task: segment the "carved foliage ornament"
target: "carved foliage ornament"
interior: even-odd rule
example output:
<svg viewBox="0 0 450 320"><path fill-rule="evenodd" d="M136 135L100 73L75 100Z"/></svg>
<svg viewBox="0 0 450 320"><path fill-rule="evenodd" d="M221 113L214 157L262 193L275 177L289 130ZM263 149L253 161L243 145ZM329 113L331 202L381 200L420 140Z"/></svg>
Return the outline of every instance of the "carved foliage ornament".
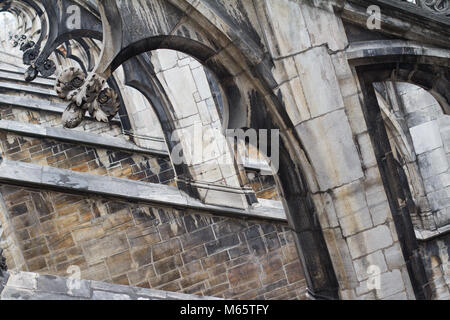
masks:
<svg viewBox="0 0 450 320"><path fill-rule="evenodd" d="M30 47L24 52L23 57L23 63L30 66L25 74L25 80L28 82L32 81L36 78L39 72L43 77L48 77L54 74L56 70L56 66L54 62L50 59L46 59L40 63L38 60L40 50L38 46L33 46L35 47ZM27 46L26 44L23 46Z"/></svg>
<svg viewBox="0 0 450 320"><path fill-rule="evenodd" d="M74 128L80 125L85 115L86 111L98 121L104 122L108 122L118 113L120 106L119 96L115 91L109 88L104 88L106 80L94 73L86 77L81 69L72 67L63 71L58 78L55 87L55 89L59 97L71 102L63 113L62 122L65 128Z"/></svg>
<svg viewBox="0 0 450 320"><path fill-rule="evenodd" d="M434 13L443 15L450 16L450 0L418 0L418 4L423 8Z"/></svg>
<svg viewBox="0 0 450 320"><path fill-rule="evenodd" d="M28 50L29 49L33 48L35 46L35 42L33 41L28 41L26 42L25 42L21 45L20 50L24 52Z"/></svg>
<svg viewBox="0 0 450 320"><path fill-rule="evenodd" d="M38 59L40 54L40 46L33 41L26 41L26 37L20 44L20 48L23 52L23 64L31 66L27 70L25 74L25 80L28 82L32 81L36 78L39 72L43 77L48 77L54 74L56 70L56 66L54 62L50 59L40 60Z"/></svg>
<svg viewBox="0 0 450 320"><path fill-rule="evenodd" d="M26 42L27 38L27 36L25 35L20 35L22 36L16 35L12 38L12 45L14 48L20 46L18 47L22 47L25 42Z"/></svg>

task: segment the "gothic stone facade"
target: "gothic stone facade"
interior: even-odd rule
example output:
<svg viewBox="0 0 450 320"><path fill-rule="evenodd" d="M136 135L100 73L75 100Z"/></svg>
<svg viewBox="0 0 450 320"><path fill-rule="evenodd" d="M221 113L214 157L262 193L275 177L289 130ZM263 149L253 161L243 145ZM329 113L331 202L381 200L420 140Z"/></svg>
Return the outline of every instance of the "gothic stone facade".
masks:
<svg viewBox="0 0 450 320"><path fill-rule="evenodd" d="M0 0L1 18L15 21L0 50L0 244L13 280L22 276L45 282L53 276L68 276L75 266L82 279L129 286L132 298L146 288L175 293L235 299L449 299L450 185L449 178L450 126L450 37L448 0L435 5L425 1L305 0L198 0L86 1L64 0L55 8L51 0ZM212 135L206 140L220 145L225 129L279 130L279 164L247 154L241 163L234 148L223 148L212 158L195 157L196 142L190 135L199 126ZM181 164L173 159L178 147L184 160ZM7 283L2 298L13 297Z"/></svg>

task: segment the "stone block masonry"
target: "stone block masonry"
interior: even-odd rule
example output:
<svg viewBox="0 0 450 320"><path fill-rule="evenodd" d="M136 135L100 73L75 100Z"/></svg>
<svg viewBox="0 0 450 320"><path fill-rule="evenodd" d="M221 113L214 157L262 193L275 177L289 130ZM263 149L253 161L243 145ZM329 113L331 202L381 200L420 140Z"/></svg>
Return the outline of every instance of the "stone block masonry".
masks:
<svg viewBox="0 0 450 320"><path fill-rule="evenodd" d="M0 98L0 119L4 120L15 121L44 126L49 127L61 127L61 114L47 111L42 108L35 110L26 107L26 103L21 102L17 104L3 103ZM116 122L109 124L91 121L85 121L81 127L77 130L96 134L117 137L122 135L121 124ZM43 100L39 100L34 104L38 103L42 104Z"/></svg>
<svg viewBox="0 0 450 320"><path fill-rule="evenodd" d="M98 175L117 177L131 180L175 186L175 174L169 156L161 149L155 153L144 148L140 148L117 133L118 128L114 125L105 128L101 123L93 123L86 121L85 126L81 132L75 132L58 127L60 119L45 112L31 111L6 105L0 105L0 151L5 159L36 164ZM274 200L280 200L273 176L264 176L256 169L246 169L249 185L255 192L258 198ZM110 147L103 147L105 142L109 143Z"/></svg>
<svg viewBox="0 0 450 320"><path fill-rule="evenodd" d="M181 211L168 208L121 202L98 197L89 197L3 185L0 189L4 199L4 210L1 223L4 228L4 237L9 245L4 252L10 268L50 275L67 276L69 266L78 266L84 279L205 296L239 299L306 299L306 283L291 232L285 224L218 217L190 210Z"/></svg>
<svg viewBox="0 0 450 320"><path fill-rule="evenodd" d="M304 299L305 282L297 250L304 265L311 296L347 299L449 299L448 267L449 187L448 91L449 29L446 19L404 1L235 0L163 1L110 1L113 10L105 10L103 1L98 2L104 32L102 44L88 41L94 59L88 62L81 46L70 52L103 77L118 66L113 76L125 107L111 124L99 124L89 117L77 130L85 136L58 134L61 113L66 107L47 83L25 83L9 72L0 77L0 129L5 132L1 146L0 246L5 248L11 268L55 275L66 275L69 267L78 266L84 278L135 286L114 291L96 282L88 297L126 299L136 297L135 287L237 299ZM205 128L279 128L282 135L282 169L274 179L244 170L240 165L222 165L224 159L234 159L231 148L202 160L192 155L192 146L202 146L189 135L199 123ZM186 167L176 167L180 177L180 188L149 182L146 168L162 183L173 184L173 180L162 179L153 161L175 145L168 141L174 129L178 129ZM24 274L23 280L13 275L6 292L31 282L33 289L66 295L60 279ZM437 100L409 90L391 95L376 82L389 80L410 82L430 92ZM368 3L381 6L381 31L367 29ZM61 7L51 8L51 1L41 1L50 22L63 22ZM17 51L2 61L21 67L23 54ZM219 145L223 134L205 136L210 145ZM55 63L60 70L77 63L64 61L61 54ZM95 16L92 23L83 18L87 28L100 26ZM143 43L151 45L154 50L142 56ZM284 211L280 201L256 200L254 195L283 201ZM66 30L61 24L49 23L52 29ZM370 284L375 271L380 287ZM118 138L117 143L110 143L106 136ZM15 122L15 129L7 126L6 121ZM119 139L130 147L121 149ZM285 226L287 215L292 233ZM87 133L98 136L89 141ZM148 37L161 40L148 43ZM166 51L168 47L185 52ZM281 189L276 193L274 180Z"/></svg>
<svg viewBox="0 0 450 320"><path fill-rule="evenodd" d="M175 176L169 157L163 157L132 153L71 143L66 143L52 139L32 137L28 137L5 131L0 131L0 149L5 159L16 161L32 163L63 169L69 169L74 171L121 178L152 183L173 184Z"/></svg>

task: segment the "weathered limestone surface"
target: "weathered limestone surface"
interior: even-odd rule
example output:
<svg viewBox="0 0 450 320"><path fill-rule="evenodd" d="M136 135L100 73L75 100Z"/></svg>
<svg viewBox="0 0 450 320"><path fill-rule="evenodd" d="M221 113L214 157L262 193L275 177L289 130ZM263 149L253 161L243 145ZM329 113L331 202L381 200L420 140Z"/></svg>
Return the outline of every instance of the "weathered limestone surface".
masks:
<svg viewBox="0 0 450 320"><path fill-rule="evenodd" d="M100 177L90 173L85 173L16 161L3 160L1 164L0 181L7 183L21 183L27 186L38 186L44 188L57 188L67 192L84 193L106 196L131 200L170 205L175 207L196 209L213 212L224 215L236 214L245 217L254 217L272 220L285 221L287 218L280 202L275 200L266 200L245 210L233 208L224 203L223 205L207 205L172 186L163 184L143 182L132 179L127 179L111 177ZM229 191L224 190L216 196L221 197Z"/></svg>
<svg viewBox="0 0 450 320"><path fill-rule="evenodd" d="M183 161L188 165L191 177L177 177L181 179L191 178L201 183L209 184L211 189L198 187L201 200L208 204L233 206L237 208L245 208L249 206L244 193L226 194L221 198L218 191L213 189L215 185L222 185L239 188L246 183L240 180L239 173L229 146L223 133L221 120L224 115L222 96L220 95L213 98L211 86L208 80L208 76L203 66L195 59L182 53L170 50L159 50L151 54L152 63L155 67L155 73L165 90L173 108L171 116L176 124L176 133L183 150Z"/></svg>
<svg viewBox="0 0 450 320"><path fill-rule="evenodd" d="M386 258L384 250L398 245L395 229L391 228L392 218L377 166L363 115L355 78L345 57L339 50L345 49L348 44L341 21L332 11L331 4L305 1L287 16L282 14L290 7L285 1L269 1L259 6L266 17L263 21L267 24L266 32L273 58L276 62L274 72L280 86L274 89L281 97L309 157L318 185L316 203L322 225L340 286L342 298L384 298L402 292L405 298L415 299L410 290L407 297L406 292L410 286L408 279L402 281L400 269L406 265L401 254L394 257L402 262L393 269L386 268L392 257ZM388 283L398 278L394 288L384 288L370 293L364 280L368 277L368 268L372 263L381 269L381 283ZM290 28L277 28L276 24L287 19L289 25L303 24L298 38L292 39ZM297 76L299 80L297 87L292 86ZM285 83L292 83L289 89ZM330 206L322 206L322 201Z"/></svg>
<svg viewBox="0 0 450 320"><path fill-rule="evenodd" d="M448 154L446 146L449 140L446 125L448 117L436 100L431 94L420 88L406 83L399 83L395 84L387 84L388 92L391 97L397 94L399 98L397 104L386 105L386 117L390 117L391 121L396 121L399 125L390 127L391 144L397 148L399 160L404 162L404 168L408 175L408 182L413 186L412 195L418 206L418 216L414 222L417 238L421 240L421 254L424 260L430 284L434 288L436 298L448 297L448 279L445 272L449 269L448 254L444 251L448 246L445 234L448 230L448 201L447 189L450 182L448 181L449 173ZM380 96L380 102L386 104ZM434 241L433 237L441 237Z"/></svg>
<svg viewBox="0 0 450 320"><path fill-rule="evenodd" d="M436 100L428 93L424 90L407 84L399 84L398 88L401 100L404 106L404 115L414 146L414 153L417 157L417 162L422 178L429 204L429 208L433 213L435 227L432 229L443 227L449 224L448 208L450 205L448 191L450 184L449 166L448 159L450 139L448 127L448 115L444 114L443 110Z"/></svg>

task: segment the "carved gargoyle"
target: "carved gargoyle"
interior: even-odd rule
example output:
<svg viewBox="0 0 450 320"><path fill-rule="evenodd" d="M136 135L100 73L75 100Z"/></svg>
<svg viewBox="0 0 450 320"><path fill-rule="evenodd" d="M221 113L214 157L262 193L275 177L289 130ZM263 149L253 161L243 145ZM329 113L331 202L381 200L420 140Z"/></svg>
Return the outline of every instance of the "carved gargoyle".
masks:
<svg viewBox="0 0 450 320"><path fill-rule="evenodd" d="M80 125L87 111L93 117L98 121L104 122L108 122L118 113L120 106L119 96L115 91L109 88L104 88L106 81L107 80L93 73L86 77L81 69L72 67L63 71L58 78L56 82L55 89L59 97L71 102L64 112L62 118L63 126L67 128L74 128Z"/></svg>

